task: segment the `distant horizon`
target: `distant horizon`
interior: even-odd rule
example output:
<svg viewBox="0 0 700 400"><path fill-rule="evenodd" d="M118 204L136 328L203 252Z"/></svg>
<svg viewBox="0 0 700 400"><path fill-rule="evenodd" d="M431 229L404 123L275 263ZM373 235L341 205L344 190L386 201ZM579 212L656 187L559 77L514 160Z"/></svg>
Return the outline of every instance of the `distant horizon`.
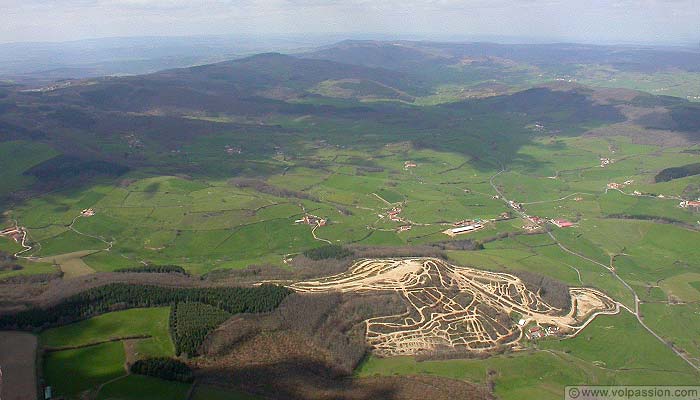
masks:
<svg viewBox="0 0 700 400"><path fill-rule="evenodd" d="M431 35L418 33L414 34L355 33L322 33L199 33L170 35L166 34L100 36L61 40L0 41L0 45L18 45L65 44L90 42L131 41L149 39L206 39L241 38L251 40L287 39L308 40L310 45L330 45L345 41L374 41L383 42L395 40L400 41L419 41L457 43L488 43L512 45L545 45L572 44L602 46L623 46L700 48L700 40L650 41L628 40L605 40L593 41L577 40L573 38L553 38L501 35L449 35L439 34Z"/></svg>
<svg viewBox="0 0 700 400"><path fill-rule="evenodd" d="M375 37L452 38L463 41L481 37L501 38L511 44L512 40L599 44L692 45L700 41L700 0L429 0L387 0L380 2L369 0L72 0L3 0L0 10L0 43L23 43L64 42L124 37L172 37L217 35L277 36L316 36Z"/></svg>

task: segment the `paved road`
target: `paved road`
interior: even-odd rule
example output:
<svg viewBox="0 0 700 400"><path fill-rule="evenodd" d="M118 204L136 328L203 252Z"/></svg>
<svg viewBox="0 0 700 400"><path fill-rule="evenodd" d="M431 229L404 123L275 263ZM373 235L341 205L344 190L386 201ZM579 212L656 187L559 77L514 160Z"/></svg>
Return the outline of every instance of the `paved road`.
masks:
<svg viewBox="0 0 700 400"><path fill-rule="evenodd" d="M634 315L642 327L665 345L669 346L666 341L654 331L644 322L639 309L640 300L635 290L617 274L611 258L611 265L606 265L569 249L559 242L549 230L548 234L551 238L563 251L595 264L607 270L632 293L634 300L634 311L623 304L618 302L619 306L627 310ZM687 355L672 346L668 347L696 371L700 372L700 366L696 365ZM491 177L489 181L492 187L504 202L508 205L509 201L498 188L494 181L496 177L506 170L502 170ZM522 217L525 218L527 214L523 211L514 210Z"/></svg>

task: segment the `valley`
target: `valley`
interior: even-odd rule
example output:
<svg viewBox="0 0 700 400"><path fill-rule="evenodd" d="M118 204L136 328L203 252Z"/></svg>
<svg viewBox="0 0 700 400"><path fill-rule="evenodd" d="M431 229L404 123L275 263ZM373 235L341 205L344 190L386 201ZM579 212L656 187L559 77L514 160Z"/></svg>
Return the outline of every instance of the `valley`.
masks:
<svg viewBox="0 0 700 400"><path fill-rule="evenodd" d="M0 229L0 328L3 336L20 329L37 342L24 347L37 352L37 387L68 399L413 398L417 397L483 399L560 398L565 385L696 384L700 376L700 302L700 176L696 172L700 148L696 102L583 80L560 80L532 50L513 53L509 63L497 45L488 57L473 56L479 46L408 42L400 44L358 41L296 55L266 53L219 63L124 77L90 78L44 91L0 87ZM617 52L599 49L573 60L587 63L586 75L605 62L633 75ZM685 65L687 54L653 65L630 49L629 58L658 73ZM554 46L545 49L564 61L566 51ZM16 367L28 388L33 377L20 367Z"/></svg>

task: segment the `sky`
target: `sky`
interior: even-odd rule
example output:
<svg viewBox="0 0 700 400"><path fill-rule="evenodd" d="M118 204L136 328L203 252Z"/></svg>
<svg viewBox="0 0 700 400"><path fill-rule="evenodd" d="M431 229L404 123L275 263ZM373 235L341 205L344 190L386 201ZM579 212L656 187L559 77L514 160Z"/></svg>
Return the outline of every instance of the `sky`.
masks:
<svg viewBox="0 0 700 400"><path fill-rule="evenodd" d="M492 36L528 39L542 41L572 41L592 43L700 43L700 0L421 0L188 0L0 0L0 43L34 41L64 41L103 37L146 36L172 36L214 34L276 35L295 34L338 34L345 35L372 34L402 37L469 39Z"/></svg>

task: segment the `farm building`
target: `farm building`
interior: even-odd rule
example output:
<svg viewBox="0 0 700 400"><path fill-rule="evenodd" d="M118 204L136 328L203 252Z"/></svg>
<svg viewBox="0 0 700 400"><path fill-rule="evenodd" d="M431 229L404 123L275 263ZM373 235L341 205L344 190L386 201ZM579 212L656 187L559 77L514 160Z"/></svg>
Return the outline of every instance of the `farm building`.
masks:
<svg viewBox="0 0 700 400"><path fill-rule="evenodd" d="M447 230L443 232L450 236L454 236L467 233L473 232L483 228L484 226L483 224L476 222L471 224L453 228Z"/></svg>
<svg viewBox="0 0 700 400"><path fill-rule="evenodd" d="M623 185L618 183L612 182L610 183L608 183L607 186L608 189L620 189L624 186Z"/></svg>
<svg viewBox="0 0 700 400"><path fill-rule="evenodd" d="M397 228L397 232L401 232L408 231L412 229L412 226L410 225L404 225Z"/></svg>
<svg viewBox="0 0 700 400"><path fill-rule="evenodd" d="M464 219L453 223L452 226L455 227L459 227L469 225L475 222L474 220L468 219Z"/></svg>
<svg viewBox="0 0 700 400"><path fill-rule="evenodd" d="M555 225L560 228L570 227L576 225L572 222L564 219L552 219L551 222Z"/></svg>
<svg viewBox="0 0 700 400"><path fill-rule="evenodd" d="M531 232L539 231L541 228L539 225L527 224L520 227L524 230Z"/></svg>
<svg viewBox="0 0 700 400"><path fill-rule="evenodd" d="M609 158L603 157L604 158L600 158L600 167L603 168L606 166L611 164L615 161Z"/></svg>
<svg viewBox="0 0 700 400"><path fill-rule="evenodd" d="M522 204L514 202L512 200L508 202L508 203L510 207L516 210L522 210Z"/></svg>
<svg viewBox="0 0 700 400"><path fill-rule="evenodd" d="M417 164L412 161L405 161L404 166L405 169L412 168L418 167L417 166Z"/></svg>
<svg viewBox="0 0 700 400"><path fill-rule="evenodd" d="M678 205L682 208L700 208L700 201L683 201Z"/></svg>

